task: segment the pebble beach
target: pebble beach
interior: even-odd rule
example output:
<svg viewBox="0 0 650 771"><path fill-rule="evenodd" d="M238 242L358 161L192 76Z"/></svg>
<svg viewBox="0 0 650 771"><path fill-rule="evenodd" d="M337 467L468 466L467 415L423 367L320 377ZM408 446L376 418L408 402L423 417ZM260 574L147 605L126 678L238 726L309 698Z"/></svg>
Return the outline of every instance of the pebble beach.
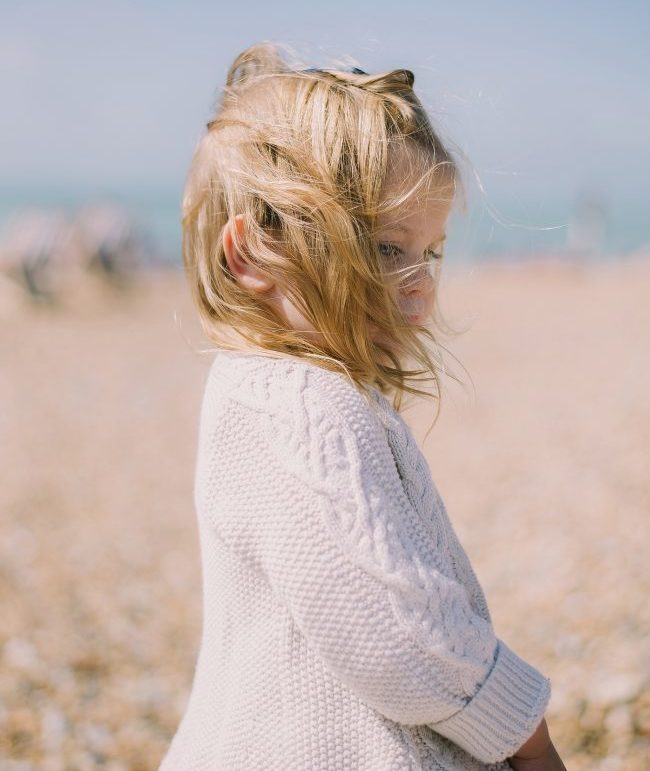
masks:
<svg viewBox="0 0 650 771"><path fill-rule="evenodd" d="M200 401L212 354L200 330L181 271L151 269L118 288L87 275L52 304L28 302L12 285L0 283L0 512L0 768L4 771L155 771L180 720L188 696L201 632L201 575L192 488ZM440 309L456 333L444 338L449 369L462 383L445 376L440 418L429 432L436 408L426 399L411 399L403 413L427 457L435 483L487 596L497 634L551 679L553 693L547 717L553 739L569 771L645 771L650 765L650 398L650 260L629 258L594 264L555 260L444 266L440 292Z"/></svg>

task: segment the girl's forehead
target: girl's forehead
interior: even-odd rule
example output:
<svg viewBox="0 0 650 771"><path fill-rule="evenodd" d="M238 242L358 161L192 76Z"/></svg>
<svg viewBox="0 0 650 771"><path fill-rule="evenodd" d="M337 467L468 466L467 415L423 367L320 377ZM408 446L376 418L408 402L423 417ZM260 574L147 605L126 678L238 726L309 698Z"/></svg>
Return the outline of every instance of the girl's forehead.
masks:
<svg viewBox="0 0 650 771"><path fill-rule="evenodd" d="M453 192L451 186L438 179L431 179L423 186L403 197L407 192L413 188L417 180L406 181L392 189L387 189L383 194L377 219L378 226L383 229L415 231L430 227L443 229L451 208L453 200Z"/></svg>
<svg viewBox="0 0 650 771"><path fill-rule="evenodd" d="M437 167L431 156L420 149L407 145L401 144L389 151L389 163L385 179L381 189L379 219L391 219L414 216L420 213L430 216L435 210L448 211L454 197L455 185L452 176L447 169Z"/></svg>
<svg viewBox="0 0 650 771"><path fill-rule="evenodd" d="M412 200L404 203L399 208L382 213L377 217L377 227L379 231L390 232L408 238L416 240L421 238L432 242L444 238L446 225L451 207L451 201L442 201L438 198L418 202Z"/></svg>

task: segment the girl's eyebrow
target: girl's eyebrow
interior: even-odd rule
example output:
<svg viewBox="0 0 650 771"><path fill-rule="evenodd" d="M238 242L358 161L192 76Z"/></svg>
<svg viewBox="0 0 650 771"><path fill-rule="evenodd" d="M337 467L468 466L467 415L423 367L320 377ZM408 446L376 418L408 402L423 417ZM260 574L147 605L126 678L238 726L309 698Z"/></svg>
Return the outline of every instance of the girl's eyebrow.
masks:
<svg viewBox="0 0 650 771"><path fill-rule="evenodd" d="M410 233L410 228L398 222L385 225L384 229L390 231L399 231L403 232Z"/></svg>
<svg viewBox="0 0 650 771"><path fill-rule="evenodd" d="M381 230L398 231L402 231L410 234L412 232L412 228L398 221L391 223L386 223ZM447 236L445 235L443 238Z"/></svg>
<svg viewBox="0 0 650 771"><path fill-rule="evenodd" d="M393 231L403 232L407 234L411 234L411 229L403 224L398 223L394 223L383 228L383 230L388 232ZM434 240L430 243L434 244L441 243L445 241L447 237L446 233L440 237Z"/></svg>

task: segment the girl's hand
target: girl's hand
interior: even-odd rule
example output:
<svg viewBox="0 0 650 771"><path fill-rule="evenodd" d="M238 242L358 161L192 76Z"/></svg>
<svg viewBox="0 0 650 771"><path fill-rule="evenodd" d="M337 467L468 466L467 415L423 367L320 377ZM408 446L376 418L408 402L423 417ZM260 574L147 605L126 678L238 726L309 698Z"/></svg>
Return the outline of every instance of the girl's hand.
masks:
<svg viewBox="0 0 650 771"><path fill-rule="evenodd" d="M567 771L552 742L545 752L540 757L534 758L519 758L515 756L509 758L509 762L512 768L516 771Z"/></svg>
<svg viewBox="0 0 650 771"><path fill-rule="evenodd" d="M567 771L551 740L546 722L544 718L533 735L512 757L508 759L511 766L516 771Z"/></svg>

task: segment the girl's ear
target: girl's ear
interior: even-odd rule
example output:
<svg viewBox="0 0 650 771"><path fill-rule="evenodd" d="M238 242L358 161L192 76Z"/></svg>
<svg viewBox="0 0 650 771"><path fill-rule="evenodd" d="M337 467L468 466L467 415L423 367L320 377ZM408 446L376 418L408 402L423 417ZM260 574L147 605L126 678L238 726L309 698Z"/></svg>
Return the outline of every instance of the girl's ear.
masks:
<svg viewBox="0 0 650 771"><path fill-rule="evenodd" d="M246 258L245 251L245 225L243 215L238 215L228 220L223 229L222 240L225 255L229 270L243 287L255 293L264 293L273 288L274 282L268 277L264 275ZM240 247L238 248L235 242L233 231L235 230Z"/></svg>

